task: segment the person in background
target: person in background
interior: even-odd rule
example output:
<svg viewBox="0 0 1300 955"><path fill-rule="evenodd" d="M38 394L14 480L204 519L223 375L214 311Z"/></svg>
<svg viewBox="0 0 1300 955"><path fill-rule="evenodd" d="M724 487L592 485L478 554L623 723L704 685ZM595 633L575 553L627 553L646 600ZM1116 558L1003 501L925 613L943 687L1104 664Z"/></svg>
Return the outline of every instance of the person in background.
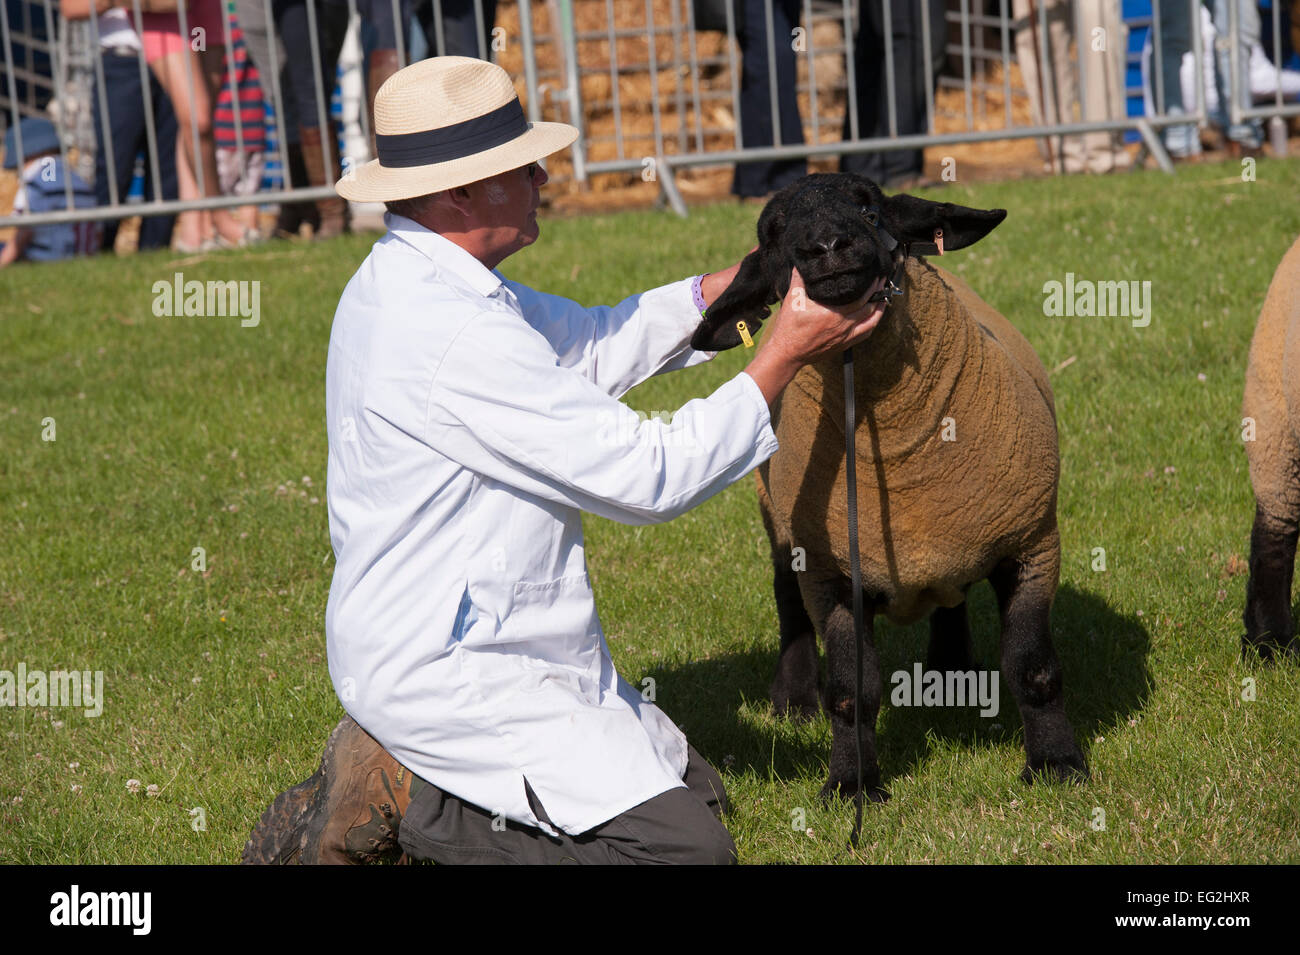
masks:
<svg viewBox="0 0 1300 955"><path fill-rule="evenodd" d="M490 60L492 51L491 34L495 23L497 0L478 0L482 21L481 27L475 0L442 0L438 5L441 11L441 23L437 19L434 0L414 0L414 14L424 33L429 56L442 55L457 55ZM373 104L374 91L377 87L372 87L370 95Z"/></svg>
<svg viewBox="0 0 1300 955"><path fill-rule="evenodd" d="M885 51L885 43L891 44L897 136L927 133L926 73L936 76L942 62L946 32L943 0L923 0L929 10L930 50L925 50L921 4L889 0L890 33L887 37L881 2L862 3L854 52L858 130L859 139L890 138ZM919 185L923 170L922 149L843 154L840 171L860 174L891 190ZM846 112L842 137L847 141L852 139L851 116Z"/></svg>
<svg viewBox="0 0 1300 955"><path fill-rule="evenodd" d="M349 12L347 4L338 0L321 0L314 4L315 31L309 19L307 0L271 0L275 24L288 56L287 64L288 82L280 87L287 107L297 117L299 145L307 180L304 184L295 179L294 185L324 186L332 183L341 175L337 130L329 115L329 99L336 83L337 62L348 27ZM315 201L315 212L320 226L313 231L313 238L325 240L350 231L347 202L336 196ZM319 53L319 73L314 67L313 44Z"/></svg>
<svg viewBox="0 0 1300 955"><path fill-rule="evenodd" d="M169 97L177 117L177 167L181 199L205 198L221 195L212 130L213 102L225 68L222 0L187 0L185 7L185 35L181 30L180 12L142 14L140 31L146 60ZM185 212L179 215L174 246L178 251L191 252L246 245L249 238L230 208Z"/></svg>
<svg viewBox="0 0 1300 955"><path fill-rule="evenodd" d="M23 160L19 188L15 196L13 213L17 216L62 211L68 208L67 197L70 185L74 209L93 208L96 204L93 188L68 168L61 155L59 137L53 123L46 119L29 117L7 130L4 145L4 169L18 169L18 133L21 133ZM51 261L96 253L100 247L101 228L98 222L80 222L18 227L12 240L0 247L0 268L18 261Z"/></svg>
<svg viewBox="0 0 1300 955"><path fill-rule="evenodd" d="M1181 116L1187 114L1187 107L1195 108L1195 104L1184 104L1180 74L1183 58L1192 48L1191 8L1185 0L1165 0L1160 6L1155 26L1159 28L1160 82L1163 88L1163 103L1154 77L1151 82L1157 115ZM1194 160L1202 154L1199 133L1196 124L1181 123L1164 127L1162 135L1165 148L1173 159ZM1153 56L1151 70L1157 69Z"/></svg>
<svg viewBox="0 0 1300 955"><path fill-rule="evenodd" d="M1237 20L1238 69L1236 78L1232 77L1232 4L1226 0L1213 0L1212 4L1208 3L1217 37L1214 47L1216 56L1215 68L1219 107L1216 115L1210 117L1212 122L1223 129L1232 155L1236 157L1261 155L1263 143L1263 122L1257 118L1235 124L1231 122L1230 100L1235 89L1239 107L1246 109L1253 105L1250 89L1250 67L1252 51L1261 39L1261 21L1259 9L1254 0L1243 0L1236 4Z"/></svg>
<svg viewBox="0 0 1300 955"><path fill-rule="evenodd" d="M228 71L217 97L213 123L218 173L223 195L253 196L260 191L265 164L266 137L265 126L265 111L258 70L248 55L239 25L231 23L231 53L234 70ZM250 205L239 208L236 213L249 241L259 241L263 238L257 227L257 206ZM238 98L238 115L236 111L232 89Z"/></svg>
<svg viewBox="0 0 1300 955"><path fill-rule="evenodd" d="M1013 0L1016 57L1030 102L1033 122L1037 125L1120 119L1126 115L1123 69L1128 35L1116 0ZM1039 148L1049 169L1071 173L1109 173L1131 164L1123 145L1123 132L1116 131L1040 139ZM1081 69L1083 86L1081 101L1078 74ZM1044 46L1048 63L1043 68Z"/></svg>
<svg viewBox="0 0 1300 955"><path fill-rule="evenodd" d="M271 0L235 0L236 16L247 52L262 81L264 94L274 109L279 109L277 132L283 129L284 141L279 143L284 188L303 188L309 180L299 140L299 127L294 98L291 94L288 63L281 38L267 29L267 14ZM293 238L299 235L302 225L309 224L314 235L320 228L320 220L314 202L280 202L273 235L280 238ZM277 103L274 96L277 85L280 96ZM278 74L272 83L273 67Z"/></svg>
<svg viewBox="0 0 1300 955"><path fill-rule="evenodd" d="M104 80L103 96L108 110L102 113L100 89L93 93L93 120L97 143L94 189L98 206L107 206L111 202L109 156L119 202L124 202L132 182L137 155L145 153L143 188L144 201L178 199L176 156L176 118L170 100L157 78L146 70L147 90L141 83L139 61L143 47L125 9L110 6L110 0L94 0ZM170 248L176 215L145 216L140 225L137 248L143 250ZM63 0L59 9L66 20L90 19L91 0ZM154 182L154 164L149 149L144 98L149 96L155 130L158 183ZM106 220L103 224L101 249L112 252L121 220Z"/></svg>
<svg viewBox="0 0 1300 955"><path fill-rule="evenodd" d="M778 0L771 4L772 24L772 62L769 58L767 23L767 4L762 0L736 0L740 14L736 29L742 60L740 96L740 137L745 149L778 145L803 145L805 141L797 97L797 75L795 54L791 44L792 29L799 23L800 0ZM735 165L731 193L742 199L766 197L805 175L808 169L804 158L739 163ZM776 72L778 137L774 128L770 90L770 74Z"/></svg>
<svg viewBox="0 0 1300 955"><path fill-rule="evenodd" d="M392 0L355 0L359 14L370 30L373 43L368 55L367 82L367 102L370 138L370 155L377 155L374 140L374 104L377 91L389 77L396 73L402 64L398 52L399 41ZM401 24L405 27L411 23L411 0L400 0L398 14ZM403 30L402 43L409 48L409 38Z"/></svg>

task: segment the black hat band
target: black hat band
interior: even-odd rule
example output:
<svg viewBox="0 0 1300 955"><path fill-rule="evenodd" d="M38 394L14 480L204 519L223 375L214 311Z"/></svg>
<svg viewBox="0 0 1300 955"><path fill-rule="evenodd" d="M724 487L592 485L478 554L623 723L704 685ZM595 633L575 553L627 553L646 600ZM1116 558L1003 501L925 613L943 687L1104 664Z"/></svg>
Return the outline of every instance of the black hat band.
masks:
<svg viewBox="0 0 1300 955"><path fill-rule="evenodd" d="M387 168L402 168L428 165L467 157L509 142L527 132L529 127L519 100L515 99L482 116L441 128L394 135L376 134L376 147L380 165Z"/></svg>

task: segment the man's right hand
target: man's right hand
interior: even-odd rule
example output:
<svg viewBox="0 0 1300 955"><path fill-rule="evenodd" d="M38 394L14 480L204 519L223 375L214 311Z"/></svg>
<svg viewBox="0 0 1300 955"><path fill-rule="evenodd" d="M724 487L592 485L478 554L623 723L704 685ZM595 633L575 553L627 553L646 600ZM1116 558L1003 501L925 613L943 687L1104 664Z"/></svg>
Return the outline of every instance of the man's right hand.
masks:
<svg viewBox="0 0 1300 955"><path fill-rule="evenodd" d="M866 299L883 287L883 279L874 284L857 303L835 308L819 304L808 298L798 269L793 269L790 287L778 313L770 322L759 352L744 370L758 385L770 407L802 366L846 349L866 339L880 321L886 306L885 302L867 303Z"/></svg>

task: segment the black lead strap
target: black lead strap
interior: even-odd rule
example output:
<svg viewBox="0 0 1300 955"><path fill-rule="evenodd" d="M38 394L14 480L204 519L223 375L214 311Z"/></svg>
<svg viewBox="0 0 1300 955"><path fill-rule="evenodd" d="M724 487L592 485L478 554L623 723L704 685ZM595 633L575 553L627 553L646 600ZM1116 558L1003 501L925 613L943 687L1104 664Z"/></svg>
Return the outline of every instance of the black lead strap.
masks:
<svg viewBox="0 0 1300 955"><path fill-rule="evenodd" d="M847 510L855 654L854 726L857 764L857 786L855 798L855 821L850 840L850 847L856 849L860 838L863 810L863 783L864 745L861 716L863 651L864 644L863 609L858 526L855 437L856 418L855 397L855 378L852 347L843 352L845 407L845 423ZM887 301L902 293L901 283L904 263L910 250L905 247L903 255L899 258L894 274L884 288L869 297L868 302ZM897 244L882 227L878 231L889 241L891 251ZM936 229L936 241L942 255L942 232Z"/></svg>
<svg viewBox="0 0 1300 955"><path fill-rule="evenodd" d="M863 805L863 775L864 749L860 711L862 694L863 634L863 614L858 532L855 438L855 398L853 353L850 347L843 354L845 409L847 508L854 630L854 639L856 654L854 712L854 724L857 758L857 790L855 798L855 822L850 841L851 848L857 848L861 830Z"/></svg>

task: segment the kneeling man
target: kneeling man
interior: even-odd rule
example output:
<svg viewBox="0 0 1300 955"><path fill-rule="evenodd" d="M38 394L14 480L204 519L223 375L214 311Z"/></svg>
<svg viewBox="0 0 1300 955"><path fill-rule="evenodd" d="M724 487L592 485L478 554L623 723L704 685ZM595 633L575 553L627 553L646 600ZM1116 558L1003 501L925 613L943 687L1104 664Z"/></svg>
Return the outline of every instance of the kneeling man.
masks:
<svg viewBox="0 0 1300 955"><path fill-rule="evenodd" d="M245 849L245 862L359 862L398 852L439 862L732 862L736 847L719 817L726 807L722 781L666 715L617 674L597 616L583 550L582 510L632 525L662 522L690 509L749 472L777 449L768 407L801 366L867 337L884 306L863 306L842 314L790 294L746 371L665 421L643 420L617 399L645 378L712 359L688 344L704 310L728 286L738 266L634 295L613 307L588 308L510 281L495 270L508 256L537 240L539 190L548 177L537 161L573 143L578 131L564 124L528 123L507 73L484 60L442 56L413 64L390 77L375 97L377 159L342 178L336 189L346 199L386 202L388 232L373 248L342 294L333 324L326 371L329 521L336 562L326 616L329 669L348 718L334 731L318 773L276 799Z"/></svg>

